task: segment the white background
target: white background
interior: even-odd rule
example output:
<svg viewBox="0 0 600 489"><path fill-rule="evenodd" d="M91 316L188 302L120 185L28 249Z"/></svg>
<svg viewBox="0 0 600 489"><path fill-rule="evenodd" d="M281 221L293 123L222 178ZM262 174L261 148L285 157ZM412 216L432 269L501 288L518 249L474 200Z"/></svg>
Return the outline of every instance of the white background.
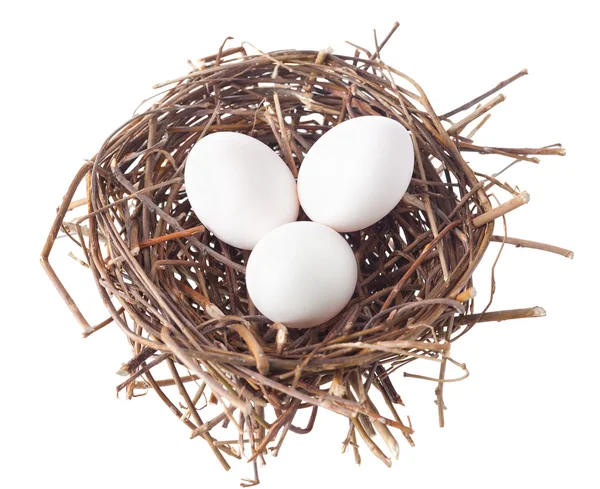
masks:
<svg viewBox="0 0 600 489"><path fill-rule="evenodd" d="M320 411L313 434L288 436L278 459L271 458L261 474L264 488L339 485L349 487L597 487L598 427L598 254L597 250L598 146L598 32L591 2L382 2L376 1L266 2L177 2L9 2L1 6L1 139L3 211L1 248L2 266L0 449L0 486L5 488L200 487L208 483L237 488L240 477L251 475L251 467L240 462L225 474L202 440L188 440L188 432L153 394L130 401L115 398L115 386L123 379L113 374L130 353L123 335L113 326L83 341L78 325L44 274L37 260L57 207L71 179L84 160L92 156L109 133L126 119L156 83L188 72L187 60L214 53L226 36L249 41L262 49L334 47L337 51L352 53L344 39L372 48L372 28L377 28L381 39L397 19L402 25L383 52L383 58L421 83L440 114L452 109L527 66L531 74L503 91L508 96L476 138L488 145L539 146L562 141L568 152L566 157L545 157L540 165L523 163L504 174L502 178L530 192L532 201L509 216L509 235L555 244L575 250L575 260L507 246L497 269L498 291L493 309L545 306L548 317L480 325L453 346L453 356L466 363L472 374L466 381L446 386L447 427L438 428L432 383L395 376L416 431L414 449L402 443L400 459L388 470L363 447L363 466L355 467L351 453L339 454L347 426L344 420ZM94 322L105 317L90 275L66 255L70 247L61 239L52 260ZM499 245L493 244L476 277L479 308L488 300L489 268ZM499 170L499 160L471 154L473 165L490 172ZM408 370L423 372L416 362Z"/></svg>

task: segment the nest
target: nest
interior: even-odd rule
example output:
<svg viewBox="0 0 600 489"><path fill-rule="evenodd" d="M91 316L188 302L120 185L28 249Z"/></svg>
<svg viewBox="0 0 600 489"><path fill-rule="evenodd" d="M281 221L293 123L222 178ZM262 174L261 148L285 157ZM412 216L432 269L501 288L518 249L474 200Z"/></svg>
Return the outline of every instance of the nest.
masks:
<svg viewBox="0 0 600 489"><path fill-rule="evenodd" d="M494 233L494 220L528 201L529 197L490 175L476 174L464 158L474 153L508 156L509 166L519 161L537 162L538 154L564 154L559 145L542 148L502 148L476 145L473 136L503 97L494 93L526 73L525 69L479 97L444 115L436 114L421 87L410 78L381 61L380 52L390 35L372 53L359 47L349 56L323 51L289 50L248 55L245 45L220 49L217 54L199 60L190 73L154 87L162 89L107 139L95 156L78 171L60 208L41 257L46 270L88 336L109 324L121 328L132 348L132 357L118 372L128 378L116 388L130 398L151 389L191 431L191 437L203 437L226 470L232 457L254 462L254 476L246 484L258 483L257 465L269 453L276 454L288 432L309 433L321 408L348 418L348 431L339 435L345 447L352 446L358 462L361 443L386 464L398 453L398 436L412 444L413 428L402 410L403 403L390 374L417 358L439 363L439 377L404 374L433 381L441 425L443 421L443 390L447 365L454 364L460 377L468 374L465 366L450 357L450 344L479 322L544 315L541 307L504 311L474 311L472 274L492 241L542 249L572 256L568 250ZM320 327L291 330L260 315L247 295L244 272L249 253L223 244L199 222L186 197L183 173L188 152L204 135L218 131L238 131L263 141L282 157L295 176L309 147L325 132L343 120L365 115L378 115L396 119L411 132L415 148L415 172L406 196L385 218L365 230L344 235L355 254L359 269L358 285L350 304L336 317ZM85 318L47 260L60 230L74 240L111 316L93 327ZM492 187L500 187L510 194L504 204L492 205L489 195ZM74 200L75 192L85 178L86 198ZM226 185L221 198L229 198Z"/></svg>

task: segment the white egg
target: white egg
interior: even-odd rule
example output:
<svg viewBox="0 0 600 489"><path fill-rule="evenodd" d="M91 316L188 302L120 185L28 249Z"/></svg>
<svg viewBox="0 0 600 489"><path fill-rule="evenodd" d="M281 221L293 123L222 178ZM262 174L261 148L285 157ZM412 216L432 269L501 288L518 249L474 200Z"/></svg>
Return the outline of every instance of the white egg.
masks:
<svg viewBox="0 0 600 489"><path fill-rule="evenodd" d="M249 296L261 313L271 320L293 328L308 328L324 323L338 314L345 307L352 296L357 282L357 267L353 251L342 236L328 227L314 222L301 221L286 224L275 229L262 238L252 252L248 261L246 273L246 282Z"/></svg>
<svg viewBox="0 0 600 489"><path fill-rule="evenodd" d="M187 158L184 181L188 198L194 211L203 225L221 240L235 247L250 250L267 233L278 226L297 219L299 208L295 179L284 161L268 146L256 139L243 134L231 132L217 132L204 137L194 145Z"/></svg>
<svg viewBox="0 0 600 489"><path fill-rule="evenodd" d="M311 220L324 224L340 232L351 232L366 228L380 220L397 205L408 188L414 167L414 150L410 134L399 122L385 117L375 116L364 116L345 121L331 129L318 139L308 152L300 168L298 178L298 193L301 206Z"/></svg>

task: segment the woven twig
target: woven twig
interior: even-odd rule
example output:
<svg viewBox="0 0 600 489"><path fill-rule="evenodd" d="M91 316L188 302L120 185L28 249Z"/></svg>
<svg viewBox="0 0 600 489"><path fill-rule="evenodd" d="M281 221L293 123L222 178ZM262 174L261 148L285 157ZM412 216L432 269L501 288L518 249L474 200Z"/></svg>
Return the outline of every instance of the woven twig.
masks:
<svg viewBox="0 0 600 489"><path fill-rule="evenodd" d="M354 56L321 52L289 50L248 55L244 46L224 50L198 61L191 73L156 86L163 90L110 136L97 153L76 176L62 204L41 257L43 265L88 335L113 322L127 335L134 355L118 372L129 377L119 386L130 398L151 387L191 431L191 435L203 437L226 469L230 458L246 457L254 463L255 475L247 484L258 483L257 461L263 461L269 447L276 453L288 432L307 433L312 429L317 411L323 407L350 419L345 444L353 443L356 459L359 439L386 464L399 452L394 430L412 443L412 426L397 413L403 403L388 374L417 358L441 363L436 390L441 424L443 420L443 387L448 361L466 372L466 367L450 358L450 343L479 321L539 316L540 308L474 314L472 274L492 240L572 255L569 251L539 243L493 235L494 220L529 200L525 192L494 208L487 194L499 182L494 176L476 176L463 157L463 151L510 156L511 160L537 161L540 154L564 154L563 148L497 148L476 144L470 139L504 96L483 101L526 73L525 69L481 96L441 117L436 114L423 91L412 79L379 60L388 35L372 54L358 46ZM244 276L248 253L225 245L208 232L189 207L182 176L188 151L206 134L218 131L238 131L259 139L276 150L296 175L305 154L322 134L345 119L366 115L381 115L395 119L411 131L416 151L415 174L406 196L389 215L366 230L344 235L359 263L359 277L355 295L346 308L327 324L308 330L288 329L261 316L248 298ZM63 286L47 259L61 228L81 246L82 261L89 267L111 318L92 327ZM295 414L307 408L311 412L306 428L294 425ZM87 183L87 199L73 200L74 193L84 177ZM386 401L376 408L374 390ZM67 213L81 212L86 203L85 215L66 218ZM221 199L230 198L225 184ZM471 128L468 138L460 134ZM465 113L480 102L485 104Z"/></svg>

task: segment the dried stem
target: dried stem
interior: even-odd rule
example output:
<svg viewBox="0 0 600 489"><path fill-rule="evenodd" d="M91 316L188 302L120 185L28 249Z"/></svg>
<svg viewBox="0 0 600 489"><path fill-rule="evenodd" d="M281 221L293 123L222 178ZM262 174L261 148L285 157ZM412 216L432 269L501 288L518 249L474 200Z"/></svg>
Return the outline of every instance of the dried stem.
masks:
<svg viewBox="0 0 600 489"><path fill-rule="evenodd" d="M456 318L456 324L460 325L485 322L498 322L507 320L546 316L546 311L542 308L536 305L535 307L529 308L509 310L488 312L480 314L461 315Z"/></svg>
<svg viewBox="0 0 600 489"><path fill-rule="evenodd" d="M528 248L541 250L561 255L568 258L573 259L574 257L574 252L570 250L556 246L543 243L511 237L497 236L493 235L490 241L501 242L514 245L518 247Z"/></svg>
<svg viewBox="0 0 600 489"><path fill-rule="evenodd" d="M530 198L529 194L526 192L522 192L514 198L499 206L481 215L475 217L472 222L474 226L479 227L484 225L529 202Z"/></svg>

